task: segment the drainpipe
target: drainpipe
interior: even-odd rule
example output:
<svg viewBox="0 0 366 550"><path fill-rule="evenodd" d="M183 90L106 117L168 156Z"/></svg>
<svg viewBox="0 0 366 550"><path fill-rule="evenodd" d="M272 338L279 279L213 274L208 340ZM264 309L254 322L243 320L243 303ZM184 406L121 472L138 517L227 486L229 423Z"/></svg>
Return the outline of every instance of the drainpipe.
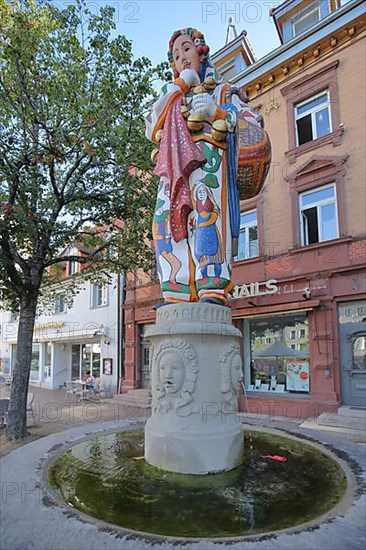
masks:
<svg viewBox="0 0 366 550"><path fill-rule="evenodd" d="M121 393L122 383L124 376L125 343L125 323L124 306L126 291L126 281L125 272L118 274L117 285L117 353L117 393Z"/></svg>

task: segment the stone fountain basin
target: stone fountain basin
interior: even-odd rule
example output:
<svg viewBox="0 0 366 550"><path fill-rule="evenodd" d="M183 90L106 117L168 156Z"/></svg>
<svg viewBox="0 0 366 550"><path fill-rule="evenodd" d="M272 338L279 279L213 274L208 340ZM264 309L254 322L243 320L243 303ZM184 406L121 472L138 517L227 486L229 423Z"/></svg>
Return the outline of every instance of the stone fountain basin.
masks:
<svg viewBox="0 0 366 550"><path fill-rule="evenodd" d="M208 540L207 538L171 537L152 535L115 526L91 517L68 506L58 498L48 485L47 474L50 464L64 451L77 443L97 435L104 435L121 430L131 430L142 429L143 424L138 422L106 422L72 429L38 440L10 454L1 461L2 483L7 492L3 494L3 506L1 526L1 539L6 548L45 548L72 549L76 547L93 549L108 548L140 549L155 548L167 549L171 546L205 550L229 547L234 550L244 549L293 548L364 548L364 520L365 499L364 490L364 453L359 445L327 433L308 432L309 437L322 437L320 442L308 442L323 451L322 442L333 449L332 458L340 464L347 476L347 489L341 501L324 515L299 526L266 534L237 537L222 537ZM291 437L298 435L303 439L304 435L296 426L289 426L292 432ZM17 521L21 516L22 522Z"/></svg>

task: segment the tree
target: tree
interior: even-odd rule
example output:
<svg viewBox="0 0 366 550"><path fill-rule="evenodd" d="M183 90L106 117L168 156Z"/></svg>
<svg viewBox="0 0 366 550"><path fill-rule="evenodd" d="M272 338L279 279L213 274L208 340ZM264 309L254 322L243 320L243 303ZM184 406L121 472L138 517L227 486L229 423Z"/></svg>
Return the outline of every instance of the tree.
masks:
<svg viewBox="0 0 366 550"><path fill-rule="evenodd" d="M124 270L144 266L149 260L149 251L145 244L151 223L154 178L136 176L151 169L149 146L144 137L144 109L153 92L151 82L154 74L163 75L164 65L154 70L147 58L133 59L131 43L123 36L113 37L113 8L103 8L98 15L92 15L82 0L64 10L57 9L48 1L24 0L21 7L11 7L6 0L0 1L0 299L7 307L19 312L17 356L14 368L6 436L13 439L26 436L26 403L31 360L33 329L39 301L55 278L56 266L67 259L85 263L84 276L94 277L115 270ZM77 240L90 252L85 255L66 258L63 254ZM115 229L114 219L123 219L123 232ZM139 171L131 170L131 166L139 166ZM103 233L94 229L103 226Z"/></svg>

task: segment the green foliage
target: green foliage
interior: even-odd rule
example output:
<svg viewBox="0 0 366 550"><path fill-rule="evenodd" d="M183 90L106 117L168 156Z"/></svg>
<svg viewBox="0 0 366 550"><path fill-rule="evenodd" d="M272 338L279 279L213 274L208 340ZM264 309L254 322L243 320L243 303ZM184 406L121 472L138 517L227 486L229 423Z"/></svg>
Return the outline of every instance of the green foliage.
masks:
<svg viewBox="0 0 366 550"><path fill-rule="evenodd" d="M149 238L156 184L155 178L146 176L151 169L150 146L144 136L144 114L154 93L152 83L154 78L165 76L166 64L153 69L148 58L135 59L132 54L132 44L123 36L113 37L113 9L105 6L98 15L92 15L83 0L60 10L47 1L24 0L23 9L11 8L6 0L0 1L0 298L13 308L18 306L23 292L39 292L39 280L43 281L42 292L52 280L48 268L66 260L63 253L77 241L90 251L89 257L73 258L88 265L83 274L89 276L121 270L147 266L151 261ZM107 231L101 235L90 228L103 225ZM113 224L115 219L124 220L125 231ZM138 166L140 176L131 173L131 166Z"/></svg>

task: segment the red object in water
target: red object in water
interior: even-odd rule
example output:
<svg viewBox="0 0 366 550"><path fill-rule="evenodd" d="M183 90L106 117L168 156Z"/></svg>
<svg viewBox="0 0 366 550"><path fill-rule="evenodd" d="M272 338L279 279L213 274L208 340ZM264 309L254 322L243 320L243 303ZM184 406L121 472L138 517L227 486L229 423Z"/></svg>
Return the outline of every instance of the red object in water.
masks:
<svg viewBox="0 0 366 550"><path fill-rule="evenodd" d="M282 456L276 455L262 455L262 458L265 458L273 460L280 462L286 462L287 460L287 458Z"/></svg>

